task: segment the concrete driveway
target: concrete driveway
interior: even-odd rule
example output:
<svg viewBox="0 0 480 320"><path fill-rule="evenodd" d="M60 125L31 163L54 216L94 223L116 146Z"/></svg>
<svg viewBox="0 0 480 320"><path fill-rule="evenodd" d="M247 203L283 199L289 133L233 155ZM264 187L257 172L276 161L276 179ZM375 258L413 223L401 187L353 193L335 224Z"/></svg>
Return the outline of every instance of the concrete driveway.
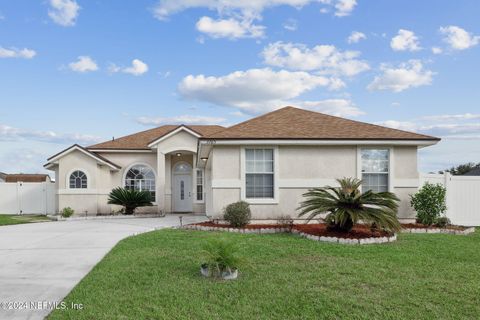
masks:
<svg viewBox="0 0 480 320"><path fill-rule="evenodd" d="M120 240L131 235L168 227L179 226L179 216L168 215L163 218L111 219L37 223L9 226L0 226L0 319L43 319L51 310L51 303L60 302L72 289L110 250ZM206 220L204 216L183 215L184 224Z"/></svg>

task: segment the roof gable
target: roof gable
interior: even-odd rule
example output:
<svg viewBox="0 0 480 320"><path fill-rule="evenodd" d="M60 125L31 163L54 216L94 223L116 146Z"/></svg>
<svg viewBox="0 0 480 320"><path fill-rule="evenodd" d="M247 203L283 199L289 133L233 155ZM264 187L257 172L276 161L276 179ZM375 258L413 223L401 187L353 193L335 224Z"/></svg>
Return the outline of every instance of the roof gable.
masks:
<svg viewBox="0 0 480 320"><path fill-rule="evenodd" d="M64 150L49 158L47 164L44 165L45 168L50 168L51 166L56 164L56 161L68 154L75 151L79 151L88 156L92 158L98 162L109 167L113 170L118 170L122 168L109 160L103 157L96 153L90 151L84 148L77 144L76 144Z"/></svg>
<svg viewBox="0 0 480 320"><path fill-rule="evenodd" d="M192 125L188 126L184 125L163 125L165 126L158 127L122 137L108 141L89 146L88 149L93 150L101 150L105 149L116 150L150 150L149 145L156 141L180 128L185 128L201 137L226 128L216 125Z"/></svg>
<svg viewBox="0 0 480 320"><path fill-rule="evenodd" d="M241 123L209 135L204 137L211 139L297 139L342 140L432 140L436 141L441 140L435 137L399 130L342 118L288 106Z"/></svg>

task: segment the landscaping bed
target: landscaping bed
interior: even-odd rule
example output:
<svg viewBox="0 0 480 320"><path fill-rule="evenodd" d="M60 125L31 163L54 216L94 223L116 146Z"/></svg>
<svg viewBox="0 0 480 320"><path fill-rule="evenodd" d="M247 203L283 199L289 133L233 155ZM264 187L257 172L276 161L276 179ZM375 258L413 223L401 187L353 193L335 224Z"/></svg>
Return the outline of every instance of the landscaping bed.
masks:
<svg viewBox="0 0 480 320"><path fill-rule="evenodd" d="M185 229L189 229L205 231L221 231L241 233L275 233L290 232L298 234L311 240L340 243L345 244L368 244L392 242L396 240L395 234L379 230L371 230L370 226L360 225L354 226L352 230L347 233L334 230L328 229L326 224L297 224L293 225L269 224L249 224L240 228L236 228L226 224L220 224L212 222L204 222L200 223L184 226Z"/></svg>

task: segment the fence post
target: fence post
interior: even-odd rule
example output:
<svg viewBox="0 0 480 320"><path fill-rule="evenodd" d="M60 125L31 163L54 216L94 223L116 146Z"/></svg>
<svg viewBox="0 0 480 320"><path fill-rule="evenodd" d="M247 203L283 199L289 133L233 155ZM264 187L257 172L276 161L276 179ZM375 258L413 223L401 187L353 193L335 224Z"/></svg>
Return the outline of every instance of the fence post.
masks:
<svg viewBox="0 0 480 320"><path fill-rule="evenodd" d="M445 200L447 209L445 213L451 220L455 220L453 219L453 213L454 213L451 207L451 194L452 190L451 185L451 176L450 172L445 172L444 175L444 186L446 190L446 198Z"/></svg>

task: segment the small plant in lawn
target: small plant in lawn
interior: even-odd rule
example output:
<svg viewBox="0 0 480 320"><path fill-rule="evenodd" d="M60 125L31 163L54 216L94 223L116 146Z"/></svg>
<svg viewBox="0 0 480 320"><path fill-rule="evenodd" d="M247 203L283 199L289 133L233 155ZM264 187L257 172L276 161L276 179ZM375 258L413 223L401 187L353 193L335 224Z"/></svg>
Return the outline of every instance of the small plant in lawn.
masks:
<svg viewBox="0 0 480 320"><path fill-rule="evenodd" d="M397 212L399 199L393 193L387 192L383 192L375 193L370 190L361 194L360 187L361 181L357 179L348 178L338 179L337 180L341 187L324 187L311 189L303 195L307 199L301 203L299 208L300 212L299 216L303 216L309 214L308 221L323 213L328 213L325 220L329 228L344 232L349 232L353 226L361 221L368 224L375 224L375 228L381 228L390 232L399 231L401 227L396 216Z"/></svg>
<svg viewBox="0 0 480 320"><path fill-rule="evenodd" d="M244 201L240 201L228 205L224 210L224 219L229 222L231 226L239 228L244 227L250 222L251 217L251 213L250 208L248 203Z"/></svg>
<svg viewBox="0 0 480 320"><path fill-rule="evenodd" d="M417 213L417 221L421 223L429 226L435 223L442 213L444 213L447 209L445 201L446 197L446 188L439 184L432 184L427 182L423 186L416 194L411 196L411 205Z"/></svg>
<svg viewBox="0 0 480 320"><path fill-rule="evenodd" d="M294 224L294 220L288 215L283 215L285 216L280 216L277 220L277 225L281 226L282 227L286 227L288 230L288 232L291 232L293 228Z"/></svg>
<svg viewBox="0 0 480 320"><path fill-rule="evenodd" d="M150 191L144 191L119 187L117 187L111 191L109 195L108 204L112 204L119 205L123 206L125 210L125 214L129 215L133 214L136 208L146 206L152 206L152 199Z"/></svg>
<svg viewBox="0 0 480 320"><path fill-rule="evenodd" d="M451 224L451 222L449 218L445 217L440 217L436 219L435 226L442 228L446 228L447 226Z"/></svg>
<svg viewBox="0 0 480 320"><path fill-rule="evenodd" d="M74 210L73 209L69 207L64 207L66 208L63 208L61 212L61 216L65 218L71 217L74 213Z"/></svg>
<svg viewBox="0 0 480 320"><path fill-rule="evenodd" d="M210 239L204 246L204 262L202 265L202 269L208 268L209 276L211 276L219 278L223 277L227 274L231 274L237 270L240 260L237 254L237 248L233 242L220 239Z"/></svg>

